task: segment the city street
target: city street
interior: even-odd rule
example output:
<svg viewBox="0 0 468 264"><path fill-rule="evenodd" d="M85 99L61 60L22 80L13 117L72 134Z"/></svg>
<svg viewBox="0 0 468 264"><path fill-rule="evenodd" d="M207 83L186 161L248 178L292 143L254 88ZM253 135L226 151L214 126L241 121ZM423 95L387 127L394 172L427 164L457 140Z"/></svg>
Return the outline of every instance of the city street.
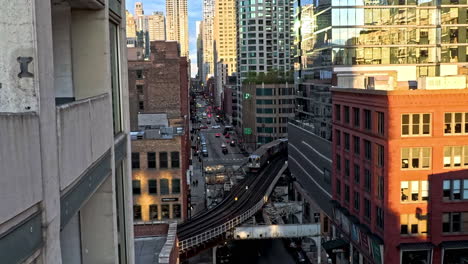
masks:
<svg viewBox="0 0 468 264"><path fill-rule="evenodd" d="M192 161L193 171L190 185L191 195L192 216L206 209L206 202L205 202L207 190L206 189L205 179L202 172L203 168L212 167L218 165L222 165L226 167L235 167L244 163L247 159L244 154L242 154L237 143L237 137L232 133L227 139L223 134L225 126L219 123L216 123L216 119L208 106L206 101L200 98L196 99L197 109L198 122L192 124L192 127L197 128L201 126L206 126L207 128L201 129L197 132L193 133L193 138L192 143L200 151L202 147L199 137L205 137L206 141L206 147L209 155L205 158L200 152L198 156L192 155ZM222 148L223 143L226 147L227 153L223 153ZM232 147L230 143L233 139L236 144ZM211 128L217 124L220 128ZM204 113L206 114L206 118L202 118Z"/></svg>
<svg viewBox="0 0 468 264"><path fill-rule="evenodd" d="M272 240L253 240L237 241L233 242L232 253L232 263L245 263L268 264L292 264L296 263L296 262L289 252L286 249L281 239L274 239Z"/></svg>

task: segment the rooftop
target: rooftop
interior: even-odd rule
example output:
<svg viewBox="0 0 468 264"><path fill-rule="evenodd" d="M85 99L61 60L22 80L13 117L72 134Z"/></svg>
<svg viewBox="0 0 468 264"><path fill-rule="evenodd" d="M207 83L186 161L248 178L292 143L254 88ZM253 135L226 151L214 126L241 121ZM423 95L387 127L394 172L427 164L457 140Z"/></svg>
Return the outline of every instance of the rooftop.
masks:
<svg viewBox="0 0 468 264"><path fill-rule="evenodd" d="M343 91L361 93L384 94L407 94L410 90L413 93L423 94L450 93L456 92L453 90L458 90L462 93L468 92L466 75L439 76L437 77L420 77L413 81L398 81L397 71L377 71L375 72L344 72L336 74L336 85L332 86L332 91ZM441 92L444 90L451 91L449 92Z"/></svg>

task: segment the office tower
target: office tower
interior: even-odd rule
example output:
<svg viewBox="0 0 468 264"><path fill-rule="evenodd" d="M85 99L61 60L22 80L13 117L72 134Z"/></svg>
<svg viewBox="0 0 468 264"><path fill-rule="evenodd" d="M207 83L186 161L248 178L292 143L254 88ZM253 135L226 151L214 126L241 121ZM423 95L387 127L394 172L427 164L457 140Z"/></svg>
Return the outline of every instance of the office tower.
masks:
<svg viewBox="0 0 468 264"><path fill-rule="evenodd" d="M293 19L292 16L292 5L289 1L277 0L275 1L269 0L254 1L238 1L237 6L237 11L238 39L237 43L238 47L237 51L239 80L240 83L248 77L249 73L265 73L273 71L277 71L280 73L288 73L292 68L291 54L292 40L292 36L291 32Z"/></svg>
<svg viewBox="0 0 468 264"><path fill-rule="evenodd" d="M189 57L189 46L188 42L189 38L188 33L188 23L187 4L187 0L166 0L166 40L173 40L178 42L181 48L181 56Z"/></svg>
<svg viewBox="0 0 468 264"><path fill-rule="evenodd" d="M95 1L92 7L89 2L35 2L20 0L14 2L4 1L0 10L0 31L2 35L0 42L4 56L0 57L1 72L0 121L0 167L1 173L0 196L0 254L2 263L134 263L133 236L133 222L131 217L130 180L129 132L127 84L118 81L127 77L124 54L120 48L125 46L124 10Z"/></svg>
<svg viewBox="0 0 468 264"><path fill-rule="evenodd" d="M237 42L236 9L236 0L219 0L215 2L214 29L215 50L216 54L217 62L223 61L222 62L227 65L227 74L231 75L237 71Z"/></svg>
<svg viewBox="0 0 468 264"><path fill-rule="evenodd" d="M466 75L435 77L424 76L417 79L417 83L398 81L400 73L392 69L384 71L378 68L374 71L358 72L341 72L336 75L337 82L332 89L333 111L333 167L332 172L333 194L333 225L335 239L323 244L335 262L349 254L353 262L394 264L399 263L463 263L468 257L466 241L468 237L468 190L468 179L466 172L468 148L467 144L468 120L467 106L468 96Z"/></svg>
<svg viewBox="0 0 468 264"><path fill-rule="evenodd" d="M129 68L129 79L130 119L132 131L132 152L134 219L136 232L142 232L151 221L182 221L187 218L187 187L186 176L189 164L190 145L188 123L189 106L188 93L188 63L185 57L181 57L179 46L175 41L151 41L151 60L133 60L128 62Z"/></svg>
<svg viewBox="0 0 468 264"><path fill-rule="evenodd" d="M269 0L259 1L237 1L237 24L238 28L237 39L237 72L239 107L238 115L236 118L236 122L243 132L248 131L247 137L251 138L252 144L263 144L284 134L284 130L271 133L267 132L263 135L257 135L255 131L262 131L263 127L270 126L265 123L272 121L274 123L287 121L287 117L282 115L274 119L254 118L259 122L249 122L249 127L244 126L243 120L251 120L248 116L244 117L244 113L257 117L257 108L252 112L248 112L243 109L244 105L251 105L253 102L245 102L246 99L250 100L254 97L243 94L253 92L257 95L276 96L276 100L260 99L258 105L256 100L253 107L266 108L273 113L280 114L282 102L294 103L288 99L281 97L290 95L277 93L282 89L289 89L294 82L291 75L292 63L292 36L291 32L292 26L292 2L280 0L274 1ZM243 88L246 83L257 85L255 91L251 89L247 92ZM262 83L269 84L279 84L268 88L265 94L262 90ZM262 106L260 104L268 104Z"/></svg>
<svg viewBox="0 0 468 264"><path fill-rule="evenodd" d="M214 76L215 68L214 70L215 65L214 56L214 26L215 4L215 0L203 0L203 29L202 33L203 39L203 55L204 71L205 69L204 75L207 79Z"/></svg>
<svg viewBox="0 0 468 264"><path fill-rule="evenodd" d="M203 21L196 21L196 26L197 46L197 65L198 71L197 76L198 80L202 83L205 80L203 76L203 38L202 34L203 30Z"/></svg>
<svg viewBox="0 0 468 264"><path fill-rule="evenodd" d="M148 23L148 27L149 37L150 41L159 40L165 40L166 37L165 20L164 14L161 12L153 12L153 14L148 16L147 15Z"/></svg>

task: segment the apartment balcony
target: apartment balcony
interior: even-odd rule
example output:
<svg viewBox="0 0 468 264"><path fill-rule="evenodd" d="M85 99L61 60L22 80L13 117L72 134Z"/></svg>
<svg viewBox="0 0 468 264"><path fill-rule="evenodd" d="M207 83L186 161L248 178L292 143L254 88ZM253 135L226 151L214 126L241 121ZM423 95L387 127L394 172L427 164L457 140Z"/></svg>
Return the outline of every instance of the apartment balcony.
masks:
<svg viewBox="0 0 468 264"><path fill-rule="evenodd" d="M0 223L4 223L8 220L41 201L43 195L42 190L42 186L40 140L39 116L34 113L23 113L19 114L5 113L0 113L0 168L2 168L0 190L0 198L2 201L2 212L0 215Z"/></svg>
<svg viewBox="0 0 468 264"><path fill-rule="evenodd" d="M59 164L60 186L62 191L80 177L87 169L110 149L113 141L113 121L111 101L107 93L96 96L65 104L56 107L57 121L58 152Z"/></svg>

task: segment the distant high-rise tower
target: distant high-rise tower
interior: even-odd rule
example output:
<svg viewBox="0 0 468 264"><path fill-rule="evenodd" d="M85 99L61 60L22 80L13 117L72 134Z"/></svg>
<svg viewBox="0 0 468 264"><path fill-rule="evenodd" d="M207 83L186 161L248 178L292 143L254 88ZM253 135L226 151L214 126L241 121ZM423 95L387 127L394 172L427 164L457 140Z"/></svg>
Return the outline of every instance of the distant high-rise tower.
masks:
<svg viewBox="0 0 468 264"><path fill-rule="evenodd" d="M166 40L173 40L178 41L180 45L181 55L188 57L189 52L188 43L188 25L187 4L187 0L166 0Z"/></svg>
<svg viewBox="0 0 468 264"><path fill-rule="evenodd" d="M202 36L203 26L203 22L201 21L196 21L196 26L197 46L197 58L198 76L199 80L204 81L203 72L203 43Z"/></svg>
<svg viewBox="0 0 468 264"><path fill-rule="evenodd" d="M203 5L203 59L205 67L204 68L206 72L202 74L208 78L214 75L214 51L213 53L214 45L214 41L213 43L214 37L214 0L204 0Z"/></svg>
<svg viewBox="0 0 468 264"><path fill-rule="evenodd" d="M127 10L126 13L126 37L129 38L136 38L136 28L135 19L133 15Z"/></svg>
<svg viewBox="0 0 468 264"><path fill-rule="evenodd" d="M153 14L148 16L147 17L148 21L148 25L149 37L150 41L159 40L165 40L166 38L165 18L163 12L153 12Z"/></svg>
<svg viewBox="0 0 468 264"><path fill-rule="evenodd" d="M236 0L217 0L215 4L214 29L214 35L216 58L217 62L221 61L227 65L227 74L230 75L237 70L236 60L237 56L236 52L237 50L237 41L236 36L237 32L236 21Z"/></svg>
<svg viewBox="0 0 468 264"><path fill-rule="evenodd" d="M148 27L147 24L147 20L144 14L143 5L141 2L136 2L135 5L135 19L137 31L147 31Z"/></svg>

